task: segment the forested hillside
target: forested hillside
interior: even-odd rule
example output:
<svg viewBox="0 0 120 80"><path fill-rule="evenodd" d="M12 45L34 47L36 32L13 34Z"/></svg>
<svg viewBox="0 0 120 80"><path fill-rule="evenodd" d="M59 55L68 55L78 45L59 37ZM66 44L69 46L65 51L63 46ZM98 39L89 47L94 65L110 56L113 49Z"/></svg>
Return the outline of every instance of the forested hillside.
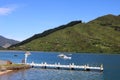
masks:
<svg viewBox="0 0 120 80"><path fill-rule="evenodd" d="M89 52L106 53L120 53L120 16L117 16L109 14L95 19L87 23L82 23L82 21L73 21L65 25L60 26L53 29L51 29L39 34L37 34L22 42L18 44L14 45L10 47L9 48L9 49L18 50L24 50L41 51L51 51L68 52Z"/></svg>

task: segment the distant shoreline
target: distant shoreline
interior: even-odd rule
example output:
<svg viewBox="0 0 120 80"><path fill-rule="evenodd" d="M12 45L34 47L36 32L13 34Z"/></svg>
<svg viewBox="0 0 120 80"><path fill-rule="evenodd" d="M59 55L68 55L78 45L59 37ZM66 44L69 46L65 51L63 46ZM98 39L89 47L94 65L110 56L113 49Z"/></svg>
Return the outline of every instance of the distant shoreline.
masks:
<svg viewBox="0 0 120 80"><path fill-rule="evenodd" d="M112 53L112 52L111 53L100 53L100 52L57 52L57 53L77 53L80 54L81 53L85 54L85 53L89 53L89 54L120 54L120 53ZM26 52L27 50L0 50L0 52ZM55 52L55 51L30 51L30 52L50 52L51 53L51 52ZM29 51L29 50L28 50Z"/></svg>
<svg viewBox="0 0 120 80"><path fill-rule="evenodd" d="M0 52L24 52L26 51L18 50L0 50Z"/></svg>

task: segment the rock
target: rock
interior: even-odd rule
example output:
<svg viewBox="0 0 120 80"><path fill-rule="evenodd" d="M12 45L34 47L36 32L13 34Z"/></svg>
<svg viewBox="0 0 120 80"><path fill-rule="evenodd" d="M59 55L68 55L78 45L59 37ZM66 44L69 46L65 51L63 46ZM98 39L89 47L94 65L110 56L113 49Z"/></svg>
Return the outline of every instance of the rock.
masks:
<svg viewBox="0 0 120 80"><path fill-rule="evenodd" d="M7 61L7 65L11 65L13 63L11 61Z"/></svg>

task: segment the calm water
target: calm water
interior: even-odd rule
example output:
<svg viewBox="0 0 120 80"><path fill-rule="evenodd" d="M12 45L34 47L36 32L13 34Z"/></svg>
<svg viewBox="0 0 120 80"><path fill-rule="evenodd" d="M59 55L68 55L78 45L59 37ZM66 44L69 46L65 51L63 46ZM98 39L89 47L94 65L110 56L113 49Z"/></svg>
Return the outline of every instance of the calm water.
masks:
<svg viewBox="0 0 120 80"><path fill-rule="evenodd" d="M72 53L68 54L64 53L67 55L72 57L72 59L70 60L65 60L58 57L56 56L60 54L61 53L49 52L31 52L31 54L28 58L28 61L26 62L30 62L34 61L36 63L46 62L50 64L57 63L55 62L60 62L62 64L66 64L73 63L77 65L82 65L89 64L91 66L100 66L102 63L104 66L104 70L103 72L95 71L81 71L63 70L47 69L33 68L25 70L22 70L10 73L3 75L0 76L0 80L120 80L120 55L115 55L97 54L86 54L88 53L82 54L83 53L79 54ZM24 52L0 52L0 60L9 60L15 63L20 63L24 57ZM14 55L19 55L15 57Z"/></svg>

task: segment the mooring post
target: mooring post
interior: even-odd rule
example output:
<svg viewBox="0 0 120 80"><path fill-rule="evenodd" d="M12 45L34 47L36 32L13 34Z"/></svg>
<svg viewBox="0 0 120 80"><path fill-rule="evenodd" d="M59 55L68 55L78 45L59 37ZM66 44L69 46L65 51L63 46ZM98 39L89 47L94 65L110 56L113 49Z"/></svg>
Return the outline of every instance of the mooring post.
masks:
<svg viewBox="0 0 120 80"><path fill-rule="evenodd" d="M84 70L86 70L86 65L84 65Z"/></svg>
<svg viewBox="0 0 120 80"><path fill-rule="evenodd" d="M103 70L103 64L101 64L100 69L102 72Z"/></svg>
<svg viewBox="0 0 120 80"><path fill-rule="evenodd" d="M34 66L34 62L32 60L32 64L31 62L32 65L32 69Z"/></svg>
<svg viewBox="0 0 120 80"><path fill-rule="evenodd" d="M58 63L58 65L57 69L60 69L60 63Z"/></svg>
<svg viewBox="0 0 120 80"><path fill-rule="evenodd" d="M45 70L46 68L47 63L45 61L44 66Z"/></svg>

